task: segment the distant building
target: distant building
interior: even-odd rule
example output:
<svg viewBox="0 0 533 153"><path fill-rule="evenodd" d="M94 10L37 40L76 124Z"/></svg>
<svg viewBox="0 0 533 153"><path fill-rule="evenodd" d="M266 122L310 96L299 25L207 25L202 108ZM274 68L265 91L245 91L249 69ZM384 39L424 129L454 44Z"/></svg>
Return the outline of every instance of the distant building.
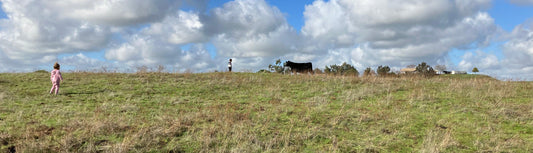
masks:
<svg viewBox="0 0 533 153"><path fill-rule="evenodd" d="M467 74L467 72L465 71L442 71L442 74Z"/></svg>
<svg viewBox="0 0 533 153"><path fill-rule="evenodd" d="M467 74L467 72L465 71L451 71L451 74Z"/></svg>
<svg viewBox="0 0 533 153"><path fill-rule="evenodd" d="M417 68L404 68L400 70L400 73L403 74L408 74L415 73L416 69Z"/></svg>
<svg viewBox="0 0 533 153"><path fill-rule="evenodd" d="M467 72L465 71L442 71L434 70L436 74L467 74ZM411 74L416 73L416 68L403 68L400 70L400 74Z"/></svg>

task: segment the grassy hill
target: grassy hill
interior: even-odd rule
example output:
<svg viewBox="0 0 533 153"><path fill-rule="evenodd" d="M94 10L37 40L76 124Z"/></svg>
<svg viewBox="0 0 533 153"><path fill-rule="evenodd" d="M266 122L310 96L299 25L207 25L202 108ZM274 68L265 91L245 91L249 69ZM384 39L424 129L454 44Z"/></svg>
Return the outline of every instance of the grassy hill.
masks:
<svg viewBox="0 0 533 153"><path fill-rule="evenodd" d="M51 86L48 73L31 73L9 74L0 74L0 152L219 152L485 152L533 152L533 82L505 82L482 76L471 75L467 77L441 76L428 79L415 77L393 78L362 78L323 76L238 73L175 74L159 73L128 74L108 73L63 73L65 81L61 85L60 95L56 96L47 94Z"/></svg>

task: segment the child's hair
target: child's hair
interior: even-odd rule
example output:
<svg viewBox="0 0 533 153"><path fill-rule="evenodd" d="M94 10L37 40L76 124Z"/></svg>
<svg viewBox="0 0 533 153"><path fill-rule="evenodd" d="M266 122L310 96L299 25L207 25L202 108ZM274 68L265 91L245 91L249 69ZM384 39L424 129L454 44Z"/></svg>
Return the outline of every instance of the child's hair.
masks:
<svg viewBox="0 0 533 153"><path fill-rule="evenodd" d="M60 65L56 62L53 67L55 69L60 69Z"/></svg>

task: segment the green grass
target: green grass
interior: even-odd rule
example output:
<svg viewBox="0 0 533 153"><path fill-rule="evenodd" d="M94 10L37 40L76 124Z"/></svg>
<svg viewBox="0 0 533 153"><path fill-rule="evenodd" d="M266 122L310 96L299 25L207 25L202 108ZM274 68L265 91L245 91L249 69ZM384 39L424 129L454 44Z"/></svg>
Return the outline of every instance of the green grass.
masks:
<svg viewBox="0 0 533 153"><path fill-rule="evenodd" d="M146 73L132 74L108 73L63 73L65 81L61 84L60 95L56 96L47 94L51 86L48 73L2 73L0 77L0 153L15 150L19 152L228 152L486 152L531 152L533 148L533 82L514 82L500 81L481 75L446 75L430 78L405 77L395 78L362 78L346 77L244 73L215 73L193 74Z"/></svg>

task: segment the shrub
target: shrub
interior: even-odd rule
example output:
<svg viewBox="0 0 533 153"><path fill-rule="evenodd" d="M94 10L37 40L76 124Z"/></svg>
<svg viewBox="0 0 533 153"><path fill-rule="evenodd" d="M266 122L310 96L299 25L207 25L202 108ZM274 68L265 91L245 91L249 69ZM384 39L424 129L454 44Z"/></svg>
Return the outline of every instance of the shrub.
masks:
<svg viewBox="0 0 533 153"><path fill-rule="evenodd" d="M433 68L429 65L428 65L424 62L423 62L416 67L416 71L414 72L416 72L420 75L427 77L430 77L436 75L436 73Z"/></svg>
<svg viewBox="0 0 533 153"><path fill-rule="evenodd" d="M359 72L356 69L356 68L351 65L344 62L343 64L339 66L340 65L331 65L328 67L327 65L324 70L324 71L326 74L343 75L348 75L359 76Z"/></svg>
<svg viewBox="0 0 533 153"><path fill-rule="evenodd" d="M282 73L286 72L285 68L280 59L278 59L277 61L276 59L275 65L270 64L268 67L268 68L271 72Z"/></svg>
<svg viewBox="0 0 533 153"><path fill-rule="evenodd" d="M364 77L375 76L376 74L375 70L374 72L369 66L368 68L366 68L363 75Z"/></svg>
<svg viewBox="0 0 533 153"><path fill-rule="evenodd" d="M321 69L317 68L316 68L312 71L316 74L323 74L324 73Z"/></svg>
<svg viewBox="0 0 533 153"><path fill-rule="evenodd" d="M386 76L391 76L394 74L391 71L390 67L388 66L378 66L377 72L379 76L385 77Z"/></svg>

